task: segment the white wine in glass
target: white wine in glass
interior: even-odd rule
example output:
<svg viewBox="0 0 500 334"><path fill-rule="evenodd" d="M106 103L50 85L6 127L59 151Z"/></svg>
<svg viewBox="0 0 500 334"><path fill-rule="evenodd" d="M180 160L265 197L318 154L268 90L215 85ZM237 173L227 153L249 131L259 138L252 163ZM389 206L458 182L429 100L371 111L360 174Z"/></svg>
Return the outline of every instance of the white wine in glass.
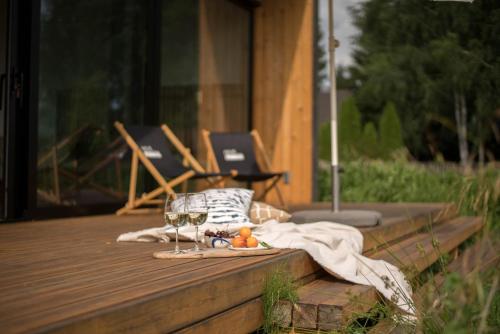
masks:
<svg viewBox="0 0 500 334"><path fill-rule="evenodd" d="M190 224L194 226L196 231L195 236L195 245L193 249L195 251L200 251L198 240L198 234L199 226L206 222L208 215L208 208L205 194L201 193L192 193L188 194L188 198L187 211L188 215L187 217Z"/></svg>
<svg viewBox="0 0 500 334"><path fill-rule="evenodd" d="M174 227L176 231L176 240L174 252L176 254L184 253L180 249L178 241L178 229L183 226L187 223L186 198L186 194L174 194L176 195L169 194L166 200L164 214L164 220L166 225L169 225Z"/></svg>

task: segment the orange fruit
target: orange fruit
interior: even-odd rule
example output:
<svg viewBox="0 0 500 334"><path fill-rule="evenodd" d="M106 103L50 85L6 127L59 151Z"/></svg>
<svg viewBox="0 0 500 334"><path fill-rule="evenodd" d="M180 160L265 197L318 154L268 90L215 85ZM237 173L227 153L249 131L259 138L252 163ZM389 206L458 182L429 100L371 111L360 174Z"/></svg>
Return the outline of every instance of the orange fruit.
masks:
<svg viewBox="0 0 500 334"><path fill-rule="evenodd" d="M250 236L252 237L247 238L246 242L247 246L247 247L254 248L252 247L257 247L258 245L258 240L254 237Z"/></svg>
<svg viewBox="0 0 500 334"><path fill-rule="evenodd" d="M246 227L242 227L239 231L239 235L245 239L249 238L252 234L252 232L250 228Z"/></svg>
<svg viewBox="0 0 500 334"><path fill-rule="evenodd" d="M247 247L246 245L246 241L243 237L239 236L233 238L231 244L232 242L232 246L238 248L242 248Z"/></svg>

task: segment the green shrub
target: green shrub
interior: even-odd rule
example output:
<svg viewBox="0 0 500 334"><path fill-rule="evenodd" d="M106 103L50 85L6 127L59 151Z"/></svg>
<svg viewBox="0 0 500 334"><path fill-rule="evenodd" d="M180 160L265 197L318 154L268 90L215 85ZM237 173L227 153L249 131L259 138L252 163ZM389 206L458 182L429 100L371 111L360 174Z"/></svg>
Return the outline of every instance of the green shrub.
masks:
<svg viewBox="0 0 500 334"><path fill-rule="evenodd" d="M359 150L365 157L374 158L378 157L379 148L377 130L372 122L367 122L364 127L360 142L361 145Z"/></svg>
<svg viewBox="0 0 500 334"><path fill-rule="evenodd" d="M357 156L357 152L359 151L359 141L361 137L361 133L362 126L361 119L361 115L356 105L353 97L349 97L342 103L338 121L338 126L339 128L338 133L339 147L340 159L345 160L349 160Z"/></svg>
<svg viewBox="0 0 500 334"><path fill-rule="evenodd" d="M385 107L379 121L380 149L380 157L385 159L390 158L395 151L404 147L402 136L400 119L399 118L395 106L392 102L388 102Z"/></svg>

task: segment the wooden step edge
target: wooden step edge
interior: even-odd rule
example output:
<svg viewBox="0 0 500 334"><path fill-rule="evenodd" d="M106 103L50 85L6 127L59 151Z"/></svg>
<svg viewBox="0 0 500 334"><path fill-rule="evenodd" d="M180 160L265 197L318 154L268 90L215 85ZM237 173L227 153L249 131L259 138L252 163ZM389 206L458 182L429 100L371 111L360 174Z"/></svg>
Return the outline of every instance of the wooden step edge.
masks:
<svg viewBox="0 0 500 334"><path fill-rule="evenodd" d="M487 238L482 239L466 249L457 257L447 265L446 273L440 272L418 289L414 295L414 299L417 309L421 309L424 303L423 298L427 297L435 290L440 289L445 280L447 274L453 272L458 273L461 277L466 278L475 273L481 273L496 267L500 264L500 244ZM399 327L391 318L386 318L379 321L368 333L373 334L398 333Z"/></svg>
<svg viewBox="0 0 500 334"><path fill-rule="evenodd" d="M337 280L333 280L330 282L325 280L323 284L315 281L299 289L299 302L290 310L293 325L297 327L326 330L337 330L345 326L354 313L360 313L368 311L375 303L378 299L378 295L374 287L341 282ZM439 239L441 252L446 253L450 251L467 239L481 228L483 224L481 219L477 217L460 217L447 222L434 231L442 238ZM421 272L437 260L439 257L432 245L433 234L427 232L426 245L426 253L416 257L416 262L417 272ZM314 303L314 294L318 294L317 290L328 287L330 291L334 290L340 284L348 284L351 290L339 295L338 290L335 298L326 303L323 296L322 302ZM458 236L448 234L448 229L457 228L457 232ZM400 256L406 255L402 253L408 249L399 249ZM375 254L374 258L381 258L388 260L382 256ZM421 240L423 236L413 236L417 240ZM344 297L349 294L349 298ZM399 256L396 252L395 257Z"/></svg>
<svg viewBox="0 0 500 334"><path fill-rule="evenodd" d="M258 297L211 317L198 322L175 332L182 334L194 334L217 333L225 333L244 334L252 332L258 329L262 326L264 320L263 309L263 302L261 297Z"/></svg>
<svg viewBox="0 0 500 334"><path fill-rule="evenodd" d="M466 279L475 273L481 273L493 268L496 268L500 262L500 243L493 241L488 238L483 238L466 249L446 266L445 272L440 272L426 282L418 289L414 295L414 300L418 310L423 306L423 297L427 296L428 293L441 288L445 281L446 277L449 273L456 273L464 279Z"/></svg>
<svg viewBox="0 0 500 334"><path fill-rule="evenodd" d="M204 333L248 333L256 330L262 326L263 322L263 302L261 297L258 297L210 317L202 320L177 332L187 334ZM274 311L274 317L277 323L282 327L287 327L291 325L291 313L285 310L292 307L292 302L285 300L279 300ZM295 280L295 284L300 287L326 275L326 271L321 270ZM236 323L240 324L240 320L245 323L235 329L234 324Z"/></svg>
<svg viewBox="0 0 500 334"><path fill-rule="evenodd" d="M381 250L371 255L370 258L385 260L397 266L402 270L406 272L413 272L419 273L428 267L437 260L440 256L448 253L480 230L484 225L484 221L479 217L458 217L434 227L431 231L422 232L389 247ZM425 248L426 254L422 253Z"/></svg>
<svg viewBox="0 0 500 334"><path fill-rule="evenodd" d="M202 277L184 285L135 299L129 302L118 304L90 314L85 314L61 321L52 323L39 329L39 332L50 332L65 333L69 332L90 333L94 332L97 325L103 329L101 333L127 331L133 326L145 332L175 332L181 329L230 309L261 296L264 282L270 271L282 267L290 272L294 279L301 279L321 269L305 251L296 250L277 255L271 255L264 261L254 261L250 258L244 258L249 262L249 266L243 266L235 270L229 270L213 276ZM130 317L131 314L137 314L139 308L141 316Z"/></svg>
<svg viewBox="0 0 500 334"><path fill-rule="evenodd" d="M363 253L372 253L377 250L398 242L403 239L415 234L419 232L423 229L429 226L434 226L455 218L458 216L458 210L455 204L451 203L447 203L444 207L433 211L406 218L400 218L386 223L379 226L362 230L364 241Z"/></svg>

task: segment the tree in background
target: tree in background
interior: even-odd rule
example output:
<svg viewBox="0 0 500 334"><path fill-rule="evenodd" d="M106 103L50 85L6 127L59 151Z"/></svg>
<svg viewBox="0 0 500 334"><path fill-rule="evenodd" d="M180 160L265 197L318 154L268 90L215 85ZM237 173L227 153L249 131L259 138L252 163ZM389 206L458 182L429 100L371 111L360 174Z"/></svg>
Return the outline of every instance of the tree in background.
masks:
<svg viewBox="0 0 500 334"><path fill-rule="evenodd" d="M414 0L369 0L352 9L355 24L361 33L355 39L354 65L351 69L351 74L357 84L355 95L356 103L362 112L364 121L376 121L387 101L393 101L402 122L403 139L411 154L419 159L434 159L430 144L438 146L434 152L442 152L446 159L459 160L465 167L472 157L495 159L495 149L499 143L494 133L500 133L495 110L500 108L500 21L500 1L492 0L475 1L471 4ZM428 142L433 137L433 143Z"/></svg>
<svg viewBox="0 0 500 334"><path fill-rule="evenodd" d="M353 97L348 97L342 104L339 116L338 132L339 148L340 158L343 160L349 160L359 152L359 142L361 137L362 131L361 115L357 107Z"/></svg>
<svg viewBox="0 0 500 334"><path fill-rule="evenodd" d="M371 158L378 158L380 150L379 149L379 145L377 131L373 122L369 122L364 125L362 136L359 141L359 149L363 155L363 156Z"/></svg>
<svg viewBox="0 0 500 334"><path fill-rule="evenodd" d="M394 103L390 102L385 106L379 121L380 147L380 153L381 157L385 158L389 158L395 151L404 147L401 131L401 126L400 122Z"/></svg>
<svg viewBox="0 0 500 334"><path fill-rule="evenodd" d="M401 131L401 126L399 118L394 105L392 102L387 103L379 120L378 120L380 135L378 133L374 122L369 121L363 124L361 120L361 114L356 106L354 98L350 97L343 102L341 111L339 117L339 143L340 157L342 161L347 161L356 159L361 157L375 159L391 159L396 151L404 148ZM319 133L319 159L327 161L331 160L330 123L326 122L320 126Z"/></svg>

